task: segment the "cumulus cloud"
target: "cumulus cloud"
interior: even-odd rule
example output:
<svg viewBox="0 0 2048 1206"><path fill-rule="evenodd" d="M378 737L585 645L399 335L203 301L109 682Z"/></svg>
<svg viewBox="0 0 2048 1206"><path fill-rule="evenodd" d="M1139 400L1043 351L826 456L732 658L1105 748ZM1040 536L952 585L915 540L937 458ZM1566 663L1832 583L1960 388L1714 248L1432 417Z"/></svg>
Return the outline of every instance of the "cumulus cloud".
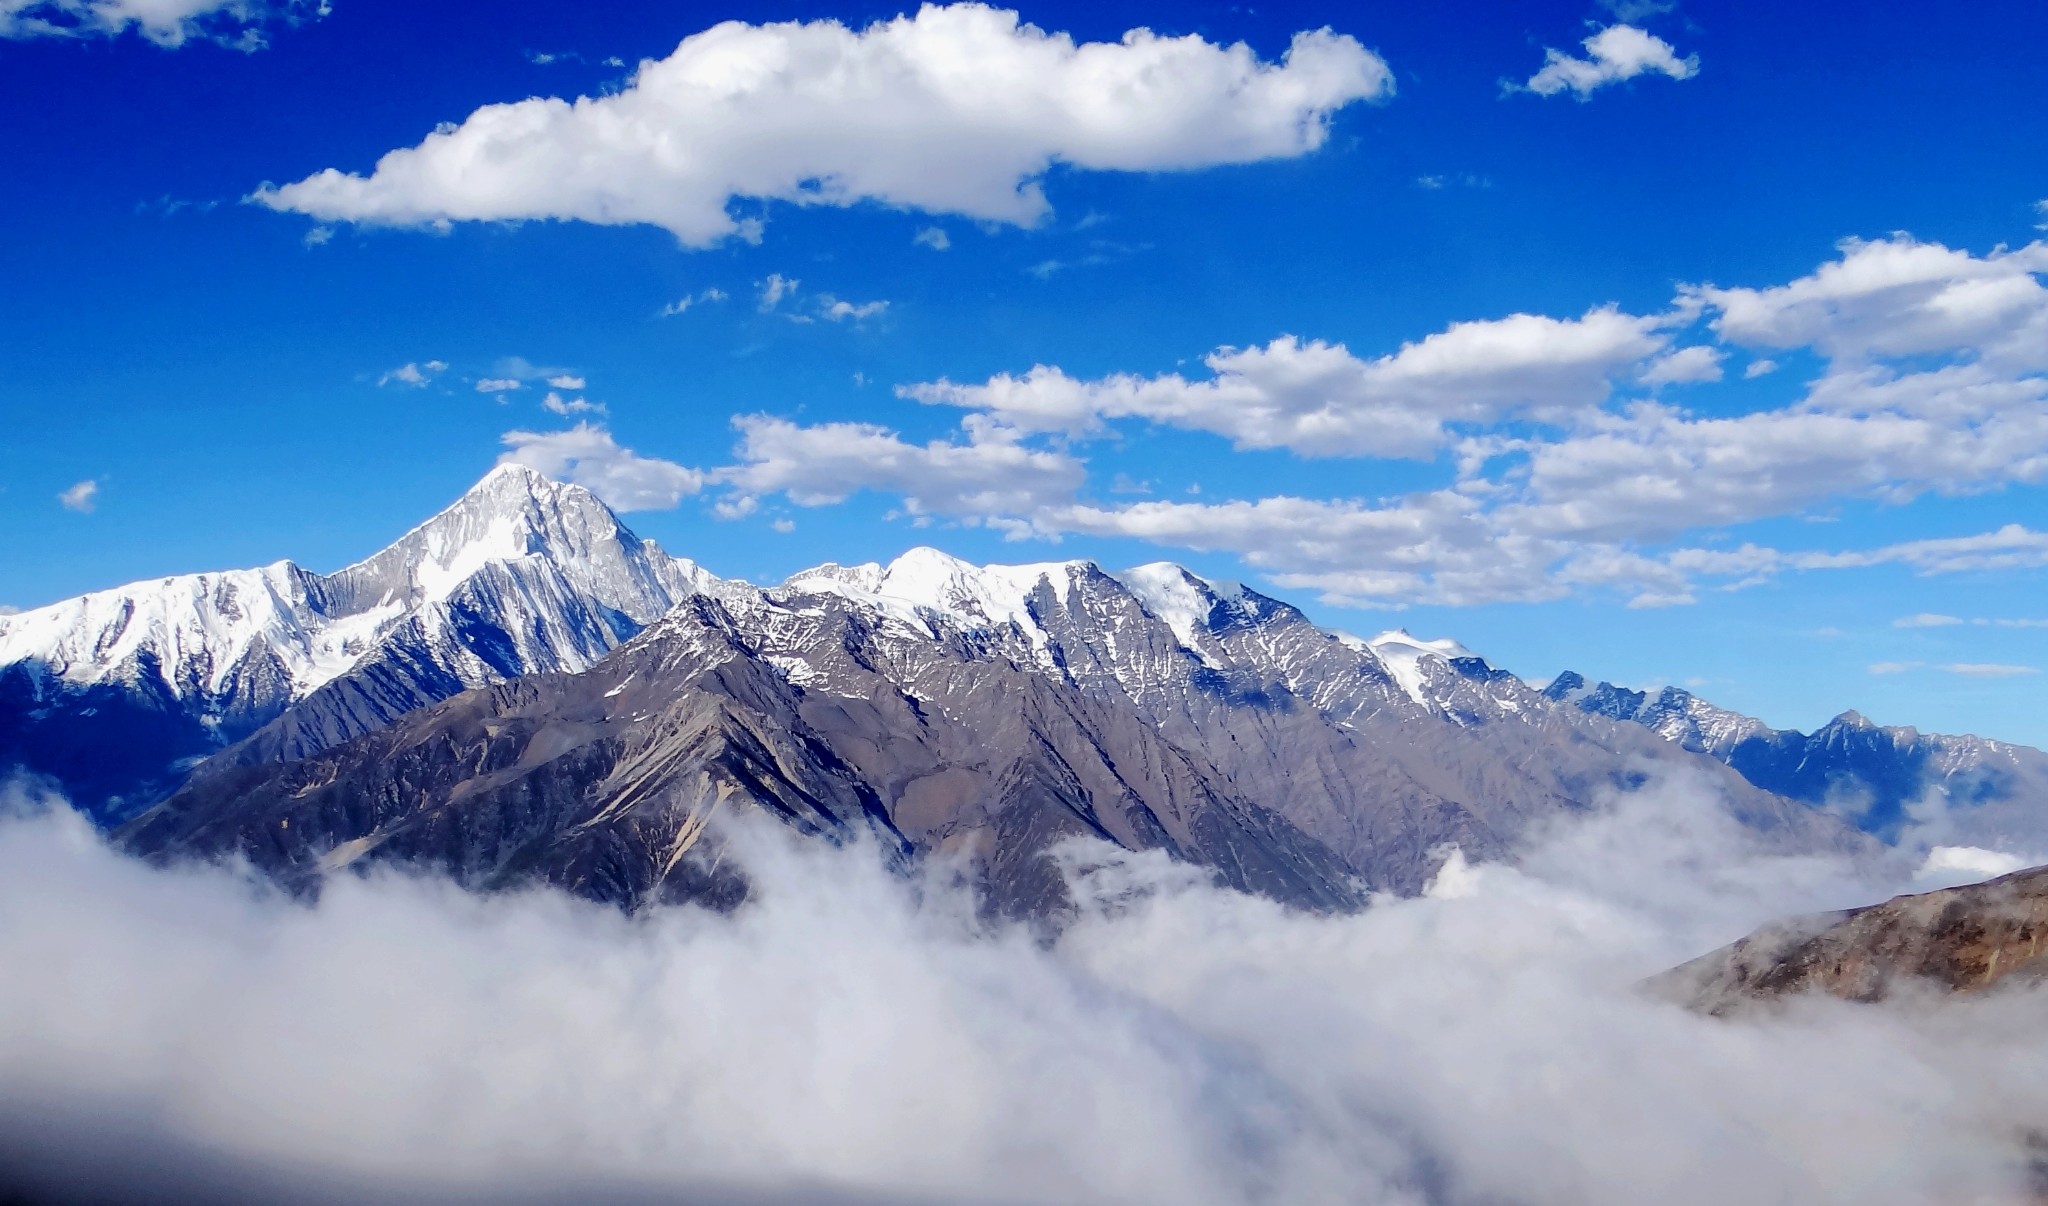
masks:
<svg viewBox="0 0 2048 1206"><path fill-rule="evenodd" d="M1646 74L1661 74L1678 81L1694 77L1700 69L1696 54L1679 58L1671 44L1633 25L1617 24L1603 28L1582 42L1588 57L1579 58L1555 49L1546 49L1546 64L1521 87L1544 97L1570 91L1581 101L1587 100L1599 88Z"/></svg>
<svg viewBox="0 0 2048 1206"><path fill-rule="evenodd" d="M1476 501L1447 491L1415 496L1387 506L1284 496L1210 503L1155 500L1108 507L1082 504L1054 508L1039 517L1039 525L1058 531L1131 538L1198 551L1228 552L1263 570L1279 587L1316 590L1325 601L1342 605L1399 606L1423 601L1455 605L1499 600L1536 601L1567 593L1547 572L1563 553L1557 545L1501 532L1488 523Z"/></svg>
<svg viewBox="0 0 2048 1206"><path fill-rule="evenodd" d="M919 228L912 240L914 245L924 246L936 251L944 251L950 249L951 243L949 235L943 228L935 226Z"/></svg>
<svg viewBox="0 0 2048 1206"><path fill-rule="evenodd" d="M256 190L255 201L325 221L419 225L440 221L548 219L661 226L689 246L706 246L745 231L731 210L735 198L842 207L864 202L1029 226L1050 212L1041 179L1056 163L1087 170L1144 171L1190 169L1306 154L1323 144L1336 109L1391 93L1393 77L1383 62L1353 39L1327 30L1298 33L1279 63L1262 62L1248 47L1132 30L1120 42L1083 44L1020 22L1016 13L965 2L932 6L857 30L832 20L755 25L730 20L684 40L668 58L643 61L620 92L570 101L547 97L487 106L416 145L388 152L367 176L327 169L296 183Z"/></svg>
<svg viewBox="0 0 2048 1206"><path fill-rule="evenodd" d="M1019 530L1029 524L1004 518L1031 514L1048 504L1071 496L1085 478L1082 464L1065 454L1023 446L1015 431L987 421L969 423L964 441L907 442L888 428L864 423L828 423L808 426L765 415L747 415L733 420L741 436L734 465L718 472L717 479L742 496L779 492L801 507L838 503L863 490L900 494L909 513L964 518Z"/></svg>
<svg viewBox="0 0 2048 1206"><path fill-rule="evenodd" d="M1830 551L1696 543L1695 534L1833 507L1847 499L1898 507L1928 495L1959 496L2048 481L2048 292L2037 278L2048 265L2048 244L1976 255L1900 236L1841 244L1837 258L1785 286L1683 286L1665 314L1633 315L1609 304L1565 320L1531 313L1456 324L1377 356L1294 336L1208 354L1204 374L1076 376L1052 364L964 383L943 379L898 387L899 396L965 411L1016 458L1037 451L1058 458L1057 489L985 495L1027 499L1028 508L976 517L1012 532L1114 536L1238 556L1279 586L1316 590L1326 602L1387 607L1539 600L1610 591L1641 607L1690 604L1702 589L1739 590L1783 573L1900 564L1926 574L2048 566L2048 536L2015 524L1990 533ZM1078 452L1094 442L1110 444L1138 422L1216 434L1242 449L1284 449L1302 457L1441 460L1448 482L1395 498L1311 498L1285 493L1218 501L1100 503L1081 494ZM1714 404L1706 414L1653 396L1662 385L1718 383L1731 347L1809 348L1825 365L1792 403L1747 411ZM879 468L867 485L884 490L894 471Z"/></svg>
<svg viewBox="0 0 2048 1206"><path fill-rule="evenodd" d="M2048 244L2036 243L1981 256L1900 235L1880 240L1844 240L1839 258L1790 283L1767 288L1691 287L1686 294L1716 310L1711 328L1731 344L1769 348L1811 347L1834 360L1846 362L1971 350L1975 358L2022 369L2048 369L2048 291L2036 277L2048 269Z"/></svg>
<svg viewBox="0 0 2048 1206"><path fill-rule="evenodd" d="M697 493L707 481L704 473L669 461L643 456L618 444L606 428L585 421L567 430L551 432L510 431L501 440L510 449L500 457L500 463L520 463L555 479L585 486L617 511L663 510L675 507L683 497Z"/></svg>
<svg viewBox="0 0 2048 1206"><path fill-rule="evenodd" d="M1641 363L1666 345L1657 319L1628 315L1610 305L1565 321L1532 314L1458 324L1370 361L1340 345L1283 336L1262 347L1219 349L1204 358L1212 376L1192 381L1177 373L1148 378L1123 374L1081 381L1042 364L1021 377L1000 374L979 385L941 381L903 387L903 395L924 402L981 410L1023 430L1093 434L1109 420L1132 418L1224 435L1243 448L1286 448L1307 456L1430 457L1449 442L1451 423L1489 423L1522 410L1554 415L1599 404L1609 396L1616 373Z"/></svg>
<svg viewBox="0 0 2048 1206"><path fill-rule="evenodd" d="M62 491L56 496L61 506L68 510L80 513L90 513L94 511L100 487L96 480L88 479L78 482Z"/></svg>
<svg viewBox="0 0 2048 1206"><path fill-rule="evenodd" d="M0 961L28 973L0 978L0 1164L31 1198L54 1182L105 1201L256 1197L287 1186L302 1200L1169 1201L1208 1204L1353 1202L1602 1206L1778 1201L2018 1201L2025 1187L2026 1135L2048 1126L2048 1073L2035 994L1917 1009L1803 1001L1785 1012L1731 1021L1699 1017L1636 992L1635 981L1780 915L1865 902L1885 890L1838 861L1760 852L1695 789L1662 782L1551 833L1514 868L1449 859L1427 895L1336 918L1302 914L1214 888L1187 867L1085 844L1061 852L1080 912L1055 942L983 922L942 873L904 881L871 856L736 825L733 844L757 890L733 915L669 908L630 918L543 892L471 897L431 880L337 876L313 906L279 899L218 868L158 869L111 853L75 817L52 815L0 825Z"/></svg>
<svg viewBox="0 0 2048 1206"><path fill-rule="evenodd" d="M380 386L424 387L449 367L445 361L430 360L423 362L409 362L380 375L376 383Z"/></svg>
<svg viewBox="0 0 2048 1206"><path fill-rule="evenodd" d="M271 22L293 23L328 11L324 0L317 4L307 0L0 0L0 38L65 37L115 37L131 29L161 47L174 48L195 40L215 42L250 52L266 45L262 27Z"/></svg>
<svg viewBox="0 0 2048 1206"><path fill-rule="evenodd" d="M523 382L516 378L508 377L504 378L482 378L476 382L475 387L478 392L495 393L515 391L523 388Z"/></svg>
<svg viewBox="0 0 2048 1206"><path fill-rule="evenodd" d="M1652 386L1720 381L1723 376L1721 362L1726 354L1719 349L1702 345L1696 345L1674 350L1658 358L1646 367L1640 377L1641 384Z"/></svg>
<svg viewBox="0 0 2048 1206"><path fill-rule="evenodd" d="M548 377L546 383L554 389L573 391L579 391L584 389L587 383L585 378L580 375L564 373Z"/></svg>

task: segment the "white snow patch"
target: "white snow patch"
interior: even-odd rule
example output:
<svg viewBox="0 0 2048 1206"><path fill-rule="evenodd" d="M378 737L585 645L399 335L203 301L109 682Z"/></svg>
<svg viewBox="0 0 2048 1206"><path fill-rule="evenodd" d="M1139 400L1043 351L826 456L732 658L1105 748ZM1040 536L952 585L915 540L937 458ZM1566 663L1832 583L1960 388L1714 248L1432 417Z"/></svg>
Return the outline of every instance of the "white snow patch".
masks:
<svg viewBox="0 0 2048 1206"><path fill-rule="evenodd" d="M1157 562L1125 570L1112 575L1152 614L1166 624L1183 646L1199 652L1196 632L1207 629L1209 617L1219 599L1213 585L1174 563Z"/></svg>
<svg viewBox="0 0 2048 1206"><path fill-rule="evenodd" d="M1386 667L1396 682L1416 703L1432 705L1425 691L1427 661L1446 662L1450 659L1475 656L1469 649L1452 639L1424 640L1414 637L1404 629L1395 629L1362 642ZM1346 634L1337 635L1348 644L1359 640Z"/></svg>

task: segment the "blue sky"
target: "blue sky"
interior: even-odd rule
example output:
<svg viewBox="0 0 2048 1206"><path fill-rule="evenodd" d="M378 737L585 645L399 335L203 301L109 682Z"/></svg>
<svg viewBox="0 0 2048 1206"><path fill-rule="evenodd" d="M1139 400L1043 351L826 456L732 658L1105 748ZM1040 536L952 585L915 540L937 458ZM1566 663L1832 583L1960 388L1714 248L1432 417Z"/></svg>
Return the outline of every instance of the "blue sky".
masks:
<svg viewBox="0 0 2048 1206"><path fill-rule="evenodd" d="M880 28L898 7L819 4L492 6L333 0L328 10L178 0L191 21L131 22L131 0L0 0L0 281L0 602L22 608L148 576L290 559L324 571L366 555L442 505L507 452L592 484L641 532L721 573L769 582L818 561L884 559L922 542L977 560L1177 561L1290 598L1335 627L1453 636L1533 679L1570 667L1627 684L1677 682L1776 724L1809 728L1852 706L1881 721L2043 743L2048 361L2048 85L2038 67L2048 10L2014 0L1953 17L1895 4L1034 5L1022 20L1085 45L1139 28L1194 41L1070 50L995 13L955 9ZM929 83L972 53L971 87Z"/></svg>

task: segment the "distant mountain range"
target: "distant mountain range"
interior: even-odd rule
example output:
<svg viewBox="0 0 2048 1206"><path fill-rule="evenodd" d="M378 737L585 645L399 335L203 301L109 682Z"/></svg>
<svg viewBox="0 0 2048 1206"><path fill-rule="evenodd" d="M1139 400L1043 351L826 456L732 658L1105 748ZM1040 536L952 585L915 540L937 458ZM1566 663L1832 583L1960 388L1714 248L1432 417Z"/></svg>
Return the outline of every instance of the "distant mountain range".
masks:
<svg viewBox="0 0 2048 1206"><path fill-rule="evenodd" d="M539 880L626 905L666 899L736 900L745 887L720 857L719 812L754 810L831 841L869 834L905 858L955 854L976 870L992 907L1019 916L1058 912L1065 898L1047 851L1068 835L1090 835L1210 867L1221 881L1312 908L1344 907L1371 890L1417 891L1451 842L1477 857L1511 857L1525 831L1664 767L1686 767L1720 788L1742 821L1779 844L1850 847L1866 841L1841 816L1883 835L1930 788L2016 842L2043 835L2048 758L2024 747L1874 728L1846 717L1811 737L1778 732L1675 691L1653 698L1564 674L1541 691L1455 644L1390 633L1368 640L1320 628L1286 603L1164 563L1113 574L1087 561L977 567L925 548L885 565L820 566L771 589L719 578L636 537L589 492L507 465L375 558L326 577L293 566L160 579L0 619L0 760L50 778L136 850L159 856L239 852L291 883L382 859L434 866L475 887Z"/></svg>
<svg viewBox="0 0 2048 1206"><path fill-rule="evenodd" d="M1929 840L2039 853L2048 849L2048 755L2038 749L1976 737L1923 734L1908 726L1877 726L1857 712L1847 711L1811 734L1774 729L1753 718L1717 707L1675 686L1653 693L1588 682L1577 672L1565 672L1544 688L1546 697L1598 714L1639 724L1677 744L1725 762L1758 787L1803 802L1826 806L1884 840L1896 840L1910 825L1920 825Z"/></svg>

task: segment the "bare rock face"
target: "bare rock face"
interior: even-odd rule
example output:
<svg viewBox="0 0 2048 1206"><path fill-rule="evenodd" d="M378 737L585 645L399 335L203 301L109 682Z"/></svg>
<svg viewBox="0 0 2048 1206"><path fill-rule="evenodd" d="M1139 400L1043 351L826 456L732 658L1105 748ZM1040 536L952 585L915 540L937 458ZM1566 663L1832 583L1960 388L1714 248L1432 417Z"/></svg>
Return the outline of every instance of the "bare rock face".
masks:
<svg viewBox="0 0 2048 1206"><path fill-rule="evenodd" d="M1213 766L1166 743L1149 724L1013 666L935 647L918 674L926 690L949 679L955 692L942 699L903 690L875 667L886 651L861 613L830 600L803 599L804 620L825 632L835 691L806 690L756 652L722 603L699 596L595 670L576 676L539 675L461 695L303 760L243 764L227 758L203 767L179 795L134 821L121 835L132 848L155 855L239 853L288 882L314 883L323 872L372 859L440 869L466 885L487 889L536 880L630 907L657 901L733 902L745 889L721 859L713 819L721 809L761 811L806 834L838 842L866 836L893 850L958 853L979 866L989 906L1009 916L1048 916L1064 906L1064 887L1045 851L1068 836L1086 835L1212 867L1224 884L1314 908L1348 908L1362 898L1347 864L1281 817L1243 797Z"/></svg>
<svg viewBox="0 0 2048 1206"><path fill-rule="evenodd" d="M1802 993L1822 993L1851 1001L1874 1002L1905 992L1977 993L2048 976L2048 867L2020 871L1984 883L1897 898L1879 905L1773 924L1733 944L1654 978L1651 989L1705 1013L1724 1015Z"/></svg>

